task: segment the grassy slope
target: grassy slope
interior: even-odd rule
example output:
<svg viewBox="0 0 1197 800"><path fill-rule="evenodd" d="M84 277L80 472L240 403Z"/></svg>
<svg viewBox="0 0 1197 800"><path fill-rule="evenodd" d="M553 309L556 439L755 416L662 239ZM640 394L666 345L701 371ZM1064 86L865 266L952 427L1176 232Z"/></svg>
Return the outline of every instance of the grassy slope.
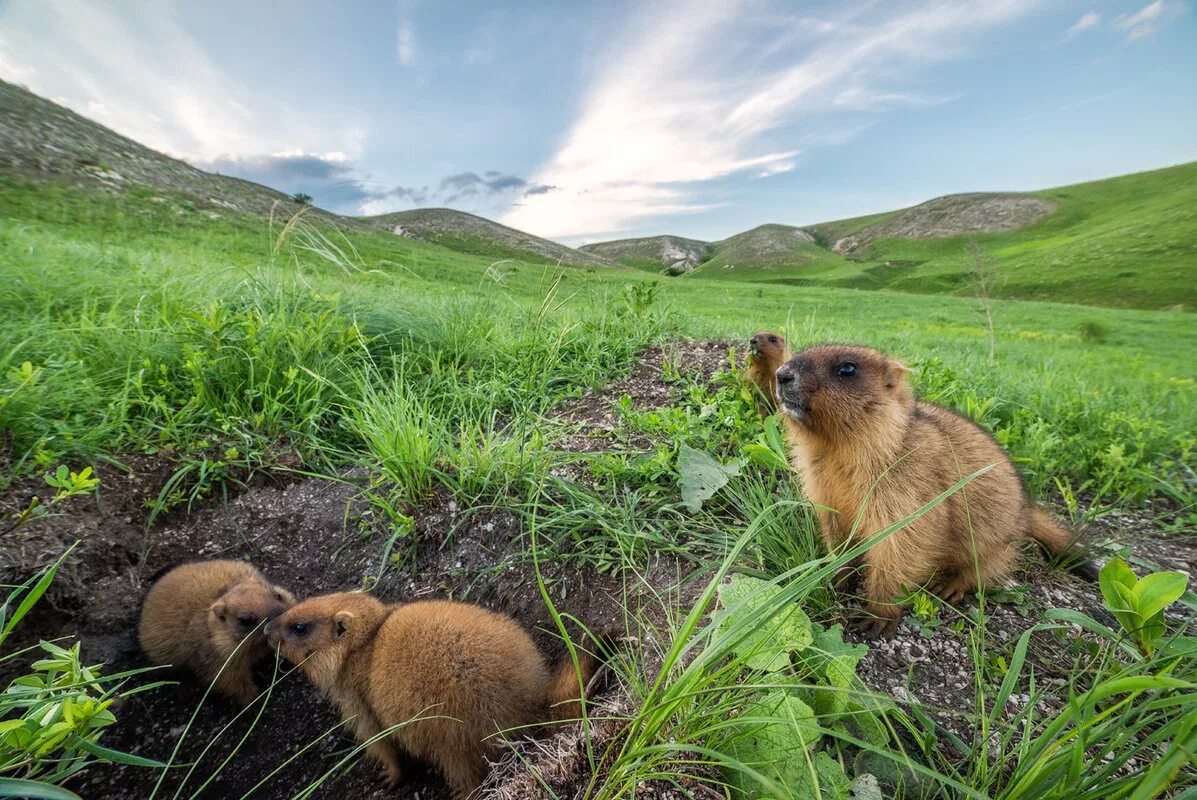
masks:
<svg viewBox="0 0 1197 800"><path fill-rule="evenodd" d="M1016 231L975 236L987 257L994 260L1006 279L998 291L1001 296L1139 308L1197 307L1197 162L1169 168L1031 193L1058 203L1058 210L1034 226ZM967 294L971 266L968 236L941 239L915 240L892 238L876 241L849 260L827 261L816 275L804 265L797 265L782 275L776 270L736 270L735 280L816 282L854 288L891 288L910 292ZM893 214L882 214L812 226L822 245Z"/></svg>
<svg viewBox="0 0 1197 800"><path fill-rule="evenodd" d="M794 235L799 230L790 226L767 224L715 243L713 256L691 275L695 277L733 279L766 279L770 276L778 279L780 271L799 280L841 272L846 260L812 242L804 241Z"/></svg>
<svg viewBox="0 0 1197 800"><path fill-rule="evenodd" d="M542 239L474 215L449 209L415 209L415 210L358 218L361 222L389 229L399 225L411 231L422 240L440 245L456 252L485 257L494 260L515 260L533 263L552 264L562 263L569 266L592 268L607 268L611 264L592 254L575 250L551 241Z"/></svg>
<svg viewBox="0 0 1197 800"><path fill-rule="evenodd" d="M107 452L140 444L126 416L150 415L150 428L166 424L143 405L110 409L76 393L121 397L129 370L166 352L163 370L183 369L195 326L186 315L209 311L213 304L245 309L245 295L281 287L334 319L353 320L369 335L394 335L449 348L468 361L501 352L504 343L526 349L528 314L548 315L573 347L611 349L561 385L563 391L601 379L644 336L613 316L628 286L658 285L659 299L673 309L670 326L687 336L740 338L762 327L786 328L794 341L847 340L877 345L923 367L922 386L958 406L989 404L981 415L999 428L1047 486L1055 475L1080 483L1086 474L1113 469L1109 447L1116 444L1131 451L1125 487L1142 495L1165 452L1181 456L1197 424L1197 410L1190 401L1197 372L1197 334L1188 315L1007 301L996 303L998 360L989 365L983 317L971 299L694 279L658 280L633 270L564 270L555 287L548 267L514 262L497 276L488 258L475 258L380 231L353 231L349 270L312 253L328 244L298 245L294 235L276 255L274 233L258 218L229 215L213 220L177 199L151 203L149 191L91 198L70 190L5 182L2 194L3 276L0 374L27 360L46 368L37 397L0 407L0 426L15 429L26 446L64 452ZM488 327L479 341L462 341L446 320L464 316ZM1101 342L1085 341L1084 327L1106 331ZM596 325L599 333L572 330Z"/></svg>

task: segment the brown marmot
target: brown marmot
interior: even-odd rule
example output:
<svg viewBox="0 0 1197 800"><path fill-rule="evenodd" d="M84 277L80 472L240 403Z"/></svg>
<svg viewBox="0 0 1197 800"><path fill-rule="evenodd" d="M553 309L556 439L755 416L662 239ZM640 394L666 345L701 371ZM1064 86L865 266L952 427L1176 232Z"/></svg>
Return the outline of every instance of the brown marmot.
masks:
<svg viewBox="0 0 1197 800"><path fill-rule="evenodd" d="M295 599L287 590L269 583L258 570L244 561L215 560L184 564L168 571L150 589L143 604L138 629L140 647L151 662L189 670L223 694L241 703L251 702L259 693L252 676L253 664L270 653L264 634L265 623L294 604Z"/></svg>
<svg viewBox="0 0 1197 800"><path fill-rule="evenodd" d="M776 412L775 373L791 356L784 338L776 333L768 332L760 332L749 338L749 353L746 360L744 375L745 384L755 397L757 411L763 419Z"/></svg>
<svg viewBox="0 0 1197 800"><path fill-rule="evenodd" d="M448 601L423 601L389 606L367 594L352 592L315 597L296 605L268 626L268 637L287 660L300 666L311 682L331 700L352 724L356 738L362 743L373 740L366 751L384 766L389 786L401 781L400 752L427 761L440 769L457 800L463 800L482 782L488 770L487 756L499 750L496 732L558 719L574 718L580 714L577 701L595 669L589 655L580 659L581 685L572 660L564 661L553 676L527 632L511 618L474 605Z"/></svg>
<svg viewBox="0 0 1197 800"><path fill-rule="evenodd" d="M776 381L793 463L816 514L829 552L867 538L920 509L965 477L988 466L992 468L907 525L873 546L864 556L864 592L870 617L862 625L875 635L892 632L905 610L893 600L900 591L928 584L947 601L954 602L979 585L989 585L1009 572L1017 557L1019 540L1034 539L1056 555L1068 553L1075 538L1042 509L1032 503L1008 454L978 425L944 408L916 399L907 381L906 366L864 347L822 346L800 351L777 372Z"/></svg>

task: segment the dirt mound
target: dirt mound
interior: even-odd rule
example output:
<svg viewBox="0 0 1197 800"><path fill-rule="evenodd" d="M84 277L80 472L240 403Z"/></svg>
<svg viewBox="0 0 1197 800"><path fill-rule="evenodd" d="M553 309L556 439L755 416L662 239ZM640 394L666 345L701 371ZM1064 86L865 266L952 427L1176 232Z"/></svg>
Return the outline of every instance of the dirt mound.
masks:
<svg viewBox="0 0 1197 800"><path fill-rule="evenodd" d="M666 378L666 365L683 375L694 375L706 382L711 381L718 372L729 367L729 353L740 364L745 352L724 341L676 341L663 346L655 346L642 353L630 375L562 405L554 414L555 418L574 424L577 428L561 443L568 451L587 452L609 449L612 435L618 427L616 405L621 398L627 396L636 410L665 407L672 399L672 386ZM647 442L641 441L640 446L652 446Z"/></svg>
<svg viewBox="0 0 1197 800"><path fill-rule="evenodd" d="M465 509L443 491L415 511L415 533L391 549L398 561L381 570L388 533L361 498L362 475L350 473L341 480L260 480L226 502L211 501L146 527L144 502L170 473L167 467L121 477L104 470L100 496L73 500L61 515L21 528L22 539L50 548L49 542L81 539L70 564L62 571L53 602L43 602L17 631L16 647L59 636L78 636L89 664L104 660L107 673L143 667L134 632L141 599L152 580L172 565L198 558L247 558L272 578L303 596L370 585L379 596L395 602L430 596L466 599L512 614L527 627L550 660L563 652L526 555L527 543L517 517L490 506ZM334 767L352 746L331 709L297 674L282 679L255 730L202 797L241 796L275 768L282 768L255 797L289 797ZM181 684L133 696L116 711L119 722L105 734L104 745L165 761L181 737L202 692L185 679ZM560 608L601 630L621 623L633 588L613 576L548 564L544 574ZM239 718L231 704L213 697L187 733L177 761L188 764L214 739L218 739L198 772L207 775L250 728L251 713ZM86 797L137 798L148 796L159 775L152 770L100 767L86 773L75 787ZM371 764L336 771L325 796L387 797ZM3 550L8 583L36 567L41 558L19 559L7 542ZM445 796L436 777L424 774L399 796L430 798ZM677 578L663 561L654 567L661 582ZM173 771L164 784L174 790L185 770ZM310 745L303 757L283 766L287 757ZM204 778L195 775L186 785L196 790Z"/></svg>
<svg viewBox="0 0 1197 800"><path fill-rule="evenodd" d="M1056 205L1050 201L1027 195L974 193L940 197L902 211L880 222L868 226L857 232L839 239L832 244L832 251L845 256L853 255L874 241L885 238L943 238L970 233L987 233L1013 230L1029 226L1055 210Z"/></svg>
<svg viewBox="0 0 1197 800"><path fill-rule="evenodd" d="M304 596L366 586L388 602L440 596L468 600L512 615L527 628L550 661L564 653L528 557L529 544L519 516L488 503L466 508L444 490L411 511L415 530L391 542L391 559L383 565L391 532L362 497L367 474L351 471L334 480L288 476L258 477L238 493L179 509L147 526L148 505L173 473L170 463L148 458L126 459L130 472L102 465L100 494L67 501L60 515L30 524L0 548L0 562L6 582L17 582L56 558L71 541L81 541L55 583L55 596L39 605L17 630L17 647L60 636L78 637L88 663L105 662L107 674L145 666L134 637L141 600L152 580L174 564L200 558L246 558L272 579ZM279 681L258 723L220 698L211 698L186 730L203 692L188 680L128 698L116 711L119 722L104 735L105 746L165 761L182 738L176 763L188 764L204 755L196 774L187 779L185 769L172 770L163 784L171 792L186 780L186 794L195 791L226 757L236 753L200 797L241 797L275 769L279 771L253 796L288 798L332 771L318 796L447 798L440 779L418 767L398 794L384 792L377 770L368 762L337 766L353 747L332 708L296 673ZM628 614L641 613L663 625L662 597L682 608L691 605L700 585L682 580L690 570L665 557L644 565L642 578L614 576L574 564L542 563L542 574L557 608L598 630L621 631ZM634 376L610 389L633 393L642 405L670 403L669 386L661 381L664 362L711 376L725 362L728 344L697 342L649 350ZM141 798L149 795L160 774L151 770L106 766L87 771L73 786L86 797ZM522 752L561 753L582 735L576 724L519 744ZM516 782L508 796L528 796L527 769L496 770L491 783ZM30 480L0 496L2 508L17 508L31 492L46 492ZM615 687L602 687L597 700L627 710L627 696ZM598 393L573 404L574 411L605 406ZM603 736L616 736L620 726L607 722ZM21 665L9 663L8 678ZM562 774L577 767L561 763Z"/></svg>

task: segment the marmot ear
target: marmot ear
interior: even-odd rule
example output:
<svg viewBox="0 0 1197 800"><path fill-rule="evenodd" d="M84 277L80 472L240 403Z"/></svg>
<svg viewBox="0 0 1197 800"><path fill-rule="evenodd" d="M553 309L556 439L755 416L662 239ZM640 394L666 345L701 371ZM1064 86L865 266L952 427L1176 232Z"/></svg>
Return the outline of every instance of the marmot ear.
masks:
<svg viewBox="0 0 1197 800"><path fill-rule="evenodd" d="M892 359L887 359L885 370L886 388L893 388L899 383L905 380L906 376L910 371L909 367L899 361Z"/></svg>
<svg viewBox="0 0 1197 800"><path fill-rule="evenodd" d="M221 622L225 621L227 606L223 600L218 600L210 606L209 610L216 615Z"/></svg>
<svg viewBox="0 0 1197 800"><path fill-rule="evenodd" d="M291 606L295 604L296 600L293 594L286 589L279 586L273 586L272 589L278 599L286 605Z"/></svg>
<svg viewBox="0 0 1197 800"><path fill-rule="evenodd" d="M334 615L333 622L333 629L334 635L338 638L342 638L350 629L355 618L354 613L347 611L341 611Z"/></svg>

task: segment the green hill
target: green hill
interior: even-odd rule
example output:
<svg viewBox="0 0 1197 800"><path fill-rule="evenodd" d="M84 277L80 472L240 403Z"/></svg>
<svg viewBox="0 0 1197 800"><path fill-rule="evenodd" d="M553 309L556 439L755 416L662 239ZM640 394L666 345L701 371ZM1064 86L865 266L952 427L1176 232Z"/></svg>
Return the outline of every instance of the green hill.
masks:
<svg viewBox="0 0 1197 800"><path fill-rule="evenodd" d="M938 199L904 210L805 227L824 254L817 260L811 252L796 253L793 262L753 263L746 260L733 273L704 269L706 277L930 293L970 294L975 271L974 240L983 262L997 270L1000 276L995 295L1086 304L1144 308L1197 307L1197 166L1197 162L1151 171L1029 193L956 195Z"/></svg>
<svg viewBox="0 0 1197 800"><path fill-rule="evenodd" d="M583 245L579 249L614 261L625 266L659 272L664 268L667 274L683 274L692 270L710 255L712 245L706 242L674 236L663 235L652 237L609 241Z"/></svg>
<svg viewBox="0 0 1197 800"><path fill-rule="evenodd" d="M368 224L390 230L395 234L438 244L458 252L498 259L506 259L589 268L614 266L614 262L596 254L575 249L514 229L475 215L447 208L435 208L404 211L358 219Z"/></svg>
<svg viewBox="0 0 1197 800"><path fill-rule="evenodd" d="M798 272L805 276L819 274L838 267L843 263L843 259L823 249L809 232L796 227L777 224L765 224L715 243L713 249L714 255L696 271L704 277L721 277L738 280L747 277L760 279L783 273Z"/></svg>

